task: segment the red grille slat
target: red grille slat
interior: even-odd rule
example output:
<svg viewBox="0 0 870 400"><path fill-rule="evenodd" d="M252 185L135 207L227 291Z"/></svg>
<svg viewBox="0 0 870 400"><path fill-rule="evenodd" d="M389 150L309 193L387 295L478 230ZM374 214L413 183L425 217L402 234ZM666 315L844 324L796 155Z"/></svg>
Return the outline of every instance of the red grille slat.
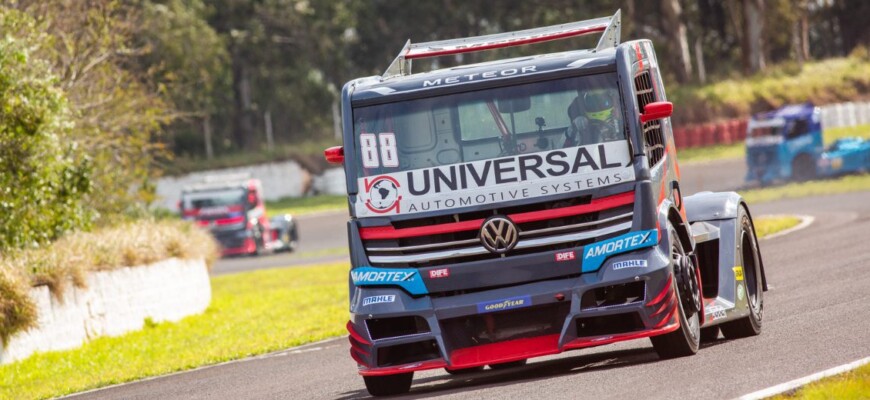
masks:
<svg viewBox="0 0 870 400"><path fill-rule="evenodd" d="M559 218L595 212L630 204L634 203L634 191L614 195L592 200L589 204L585 204L554 209L526 212L507 215L511 220L518 224ZM363 240L395 239L452 233L479 229L484 219L465 221L434 225L397 229L392 226L372 227L360 228L360 235Z"/></svg>

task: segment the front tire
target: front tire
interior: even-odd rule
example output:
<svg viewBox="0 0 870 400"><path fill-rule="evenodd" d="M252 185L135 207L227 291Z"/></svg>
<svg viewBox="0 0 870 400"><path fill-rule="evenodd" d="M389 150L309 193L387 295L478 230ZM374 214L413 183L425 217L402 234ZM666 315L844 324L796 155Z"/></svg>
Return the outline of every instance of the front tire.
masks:
<svg viewBox="0 0 870 400"><path fill-rule="evenodd" d="M743 318L722 324L721 330L726 339L742 338L759 335L762 329L763 307L763 283L761 269L761 257L753 224L745 208L741 207L738 217L741 228L739 239L744 280L735 282L738 286L736 290L741 291L740 284L745 288L745 295L750 314Z"/></svg>
<svg viewBox="0 0 870 400"><path fill-rule="evenodd" d="M365 376L363 377L367 391L373 396L388 396L402 394L409 392L412 382L414 372L406 373L392 375L378 376Z"/></svg>
<svg viewBox="0 0 870 400"><path fill-rule="evenodd" d="M697 353L700 345L701 332L700 327L699 304L701 296L696 277L697 273L697 268L685 252L677 235L673 230L669 228L669 233L671 245L671 254L673 266L672 284L677 298L676 304L680 327L672 332L650 338L654 348L661 359L668 359L693 355ZM683 275L679 281L677 277Z"/></svg>

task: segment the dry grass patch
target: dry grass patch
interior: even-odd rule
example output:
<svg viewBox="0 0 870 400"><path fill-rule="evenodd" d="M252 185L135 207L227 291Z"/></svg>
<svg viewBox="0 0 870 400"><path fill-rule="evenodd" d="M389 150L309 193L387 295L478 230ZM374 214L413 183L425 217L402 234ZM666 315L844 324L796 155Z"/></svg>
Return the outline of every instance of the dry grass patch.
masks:
<svg viewBox="0 0 870 400"><path fill-rule="evenodd" d="M218 246L210 234L187 222L176 220L139 220L91 232L79 232L68 235L46 247L14 251L0 257L0 339L6 341L13 333L32 327L36 320L35 307L26 293L31 286L47 285L54 296L62 300L67 285L71 283L78 287L85 287L87 272L149 264L171 258L192 259L205 259L210 267L219 255Z"/></svg>

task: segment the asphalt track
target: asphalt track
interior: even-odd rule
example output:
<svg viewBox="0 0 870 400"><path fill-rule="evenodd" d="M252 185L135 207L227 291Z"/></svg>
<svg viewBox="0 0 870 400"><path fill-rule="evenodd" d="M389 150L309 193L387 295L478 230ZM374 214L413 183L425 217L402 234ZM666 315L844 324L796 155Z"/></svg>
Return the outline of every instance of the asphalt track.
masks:
<svg viewBox="0 0 870 400"><path fill-rule="evenodd" d="M417 372L411 394L399 398L592 398L596 399L655 398L732 398L862 358L870 355L870 269L870 192L771 202L752 207L754 215L781 213L806 214L817 218L807 229L760 242L771 290L765 294L764 332L758 337L731 341L722 339L704 346L696 356L664 361L659 361L648 340L644 339L531 360L527 366L503 371L485 371L455 378L442 370ZM368 397L343 337L286 351L85 393L75 398L94 399L309 399L332 398L344 399Z"/></svg>

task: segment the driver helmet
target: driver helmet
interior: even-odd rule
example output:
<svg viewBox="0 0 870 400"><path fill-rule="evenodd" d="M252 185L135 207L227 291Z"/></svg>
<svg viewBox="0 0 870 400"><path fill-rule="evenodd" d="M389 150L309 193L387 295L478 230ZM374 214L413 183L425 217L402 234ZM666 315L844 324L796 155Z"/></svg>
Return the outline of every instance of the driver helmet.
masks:
<svg viewBox="0 0 870 400"><path fill-rule="evenodd" d="M587 118L602 121L607 121L613 116L613 107L611 98L605 90L593 90L585 93L583 97L584 103L585 114Z"/></svg>

